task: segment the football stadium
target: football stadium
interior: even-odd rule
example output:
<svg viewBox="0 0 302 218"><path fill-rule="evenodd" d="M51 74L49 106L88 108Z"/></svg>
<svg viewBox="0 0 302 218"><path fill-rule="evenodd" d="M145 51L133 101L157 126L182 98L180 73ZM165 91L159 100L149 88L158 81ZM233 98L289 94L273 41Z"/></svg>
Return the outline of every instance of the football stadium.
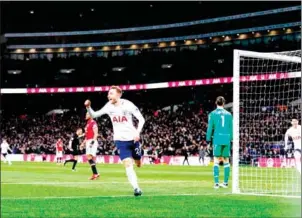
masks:
<svg viewBox="0 0 302 218"><path fill-rule="evenodd" d="M218 217L301 217L301 1L234 2L212 2L208 1L178 2L29 2L1 1L1 99L0 103L1 125L0 133L1 155L1 217L15 218L24 217Z"/></svg>

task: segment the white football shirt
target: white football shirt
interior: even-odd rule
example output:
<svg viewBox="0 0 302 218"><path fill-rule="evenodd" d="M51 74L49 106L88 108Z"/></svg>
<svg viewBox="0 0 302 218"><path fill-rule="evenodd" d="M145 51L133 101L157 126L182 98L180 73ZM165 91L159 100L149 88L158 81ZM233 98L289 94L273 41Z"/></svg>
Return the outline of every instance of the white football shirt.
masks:
<svg viewBox="0 0 302 218"><path fill-rule="evenodd" d="M139 135L143 127L145 120L138 108L130 101L125 99L120 99L120 105L117 106L112 104L109 102L100 110L95 112L90 108L87 109L90 114L93 118L96 118L106 114L110 117L113 127L114 137L113 135L114 140L125 141L130 141L134 139L134 137ZM132 120L133 116L137 118L139 122L137 129L134 125Z"/></svg>
<svg viewBox="0 0 302 218"><path fill-rule="evenodd" d="M7 154L9 149L11 152L11 149L9 148L9 144L6 142L2 142L1 145L1 153L3 154Z"/></svg>
<svg viewBox="0 0 302 218"><path fill-rule="evenodd" d="M294 146L294 149L300 149L301 151L301 125L298 125L297 128L291 127L286 131L285 136L285 146L289 146L286 144L288 144L288 140L289 136L292 138Z"/></svg>

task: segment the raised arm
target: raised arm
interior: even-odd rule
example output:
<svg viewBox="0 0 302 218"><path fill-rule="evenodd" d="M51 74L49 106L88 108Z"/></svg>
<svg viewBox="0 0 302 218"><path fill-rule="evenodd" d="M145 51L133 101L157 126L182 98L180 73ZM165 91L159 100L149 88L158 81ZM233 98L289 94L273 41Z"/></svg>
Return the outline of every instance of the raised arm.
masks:
<svg viewBox="0 0 302 218"><path fill-rule="evenodd" d="M88 112L92 118L97 118L107 113L106 109L106 105L101 109L95 112L91 107L91 103L90 100L86 100L85 103L84 103Z"/></svg>
<svg viewBox="0 0 302 218"><path fill-rule="evenodd" d="M92 118L97 118L102 116L107 113L106 112L105 105L103 108L95 112L91 107L88 107L86 108Z"/></svg>

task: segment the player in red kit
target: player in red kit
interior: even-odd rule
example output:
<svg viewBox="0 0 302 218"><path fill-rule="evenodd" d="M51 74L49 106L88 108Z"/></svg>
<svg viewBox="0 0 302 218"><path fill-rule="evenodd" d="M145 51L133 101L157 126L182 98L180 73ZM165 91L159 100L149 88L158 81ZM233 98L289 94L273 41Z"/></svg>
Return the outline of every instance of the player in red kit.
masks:
<svg viewBox="0 0 302 218"><path fill-rule="evenodd" d="M98 127L96 121L92 119L89 113L87 112L86 114L86 118L87 122L85 130L85 140L83 144L87 145L86 146L86 154L87 158L92 170L93 174L90 180L96 180L99 176L98 172L97 172L95 160L98 144L97 140L98 132Z"/></svg>
<svg viewBox="0 0 302 218"><path fill-rule="evenodd" d="M57 164L62 163L63 151L63 142L61 138L59 138L56 144L56 154Z"/></svg>

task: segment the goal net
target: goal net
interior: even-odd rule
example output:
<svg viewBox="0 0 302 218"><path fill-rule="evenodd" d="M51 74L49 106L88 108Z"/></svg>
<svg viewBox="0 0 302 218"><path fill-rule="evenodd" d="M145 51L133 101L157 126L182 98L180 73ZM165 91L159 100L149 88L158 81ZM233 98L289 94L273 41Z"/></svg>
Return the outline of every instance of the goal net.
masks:
<svg viewBox="0 0 302 218"><path fill-rule="evenodd" d="M233 101L234 127L233 154L233 166L232 187L233 193L260 194L269 195L292 196L301 196L301 176L296 167L301 167L301 162L295 162L293 155L293 148L286 151L284 140L286 131L291 125L290 123L292 118L298 119L301 125L301 51L294 51L275 53L262 53L238 50L234 50Z"/></svg>

